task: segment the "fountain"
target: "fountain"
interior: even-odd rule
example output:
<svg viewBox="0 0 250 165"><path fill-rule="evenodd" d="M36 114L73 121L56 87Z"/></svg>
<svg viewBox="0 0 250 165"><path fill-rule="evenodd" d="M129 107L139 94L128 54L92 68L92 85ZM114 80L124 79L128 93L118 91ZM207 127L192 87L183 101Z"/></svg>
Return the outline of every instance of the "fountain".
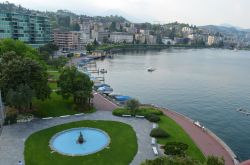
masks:
<svg viewBox="0 0 250 165"><path fill-rule="evenodd" d="M83 144L85 141L81 132L80 133L80 134L77 141L78 144Z"/></svg>
<svg viewBox="0 0 250 165"><path fill-rule="evenodd" d="M64 155L73 156L80 156L92 154L102 150L103 149L109 145L110 141L110 139L107 133L99 129L93 128L88 128L84 127L82 128L75 128L63 131L56 134L51 138L50 142L50 146L52 150Z"/></svg>

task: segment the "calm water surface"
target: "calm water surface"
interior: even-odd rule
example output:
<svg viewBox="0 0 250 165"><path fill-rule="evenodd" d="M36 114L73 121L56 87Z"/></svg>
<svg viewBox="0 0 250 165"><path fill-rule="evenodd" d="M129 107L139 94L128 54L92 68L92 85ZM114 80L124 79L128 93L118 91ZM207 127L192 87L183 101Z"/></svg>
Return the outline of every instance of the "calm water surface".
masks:
<svg viewBox="0 0 250 165"><path fill-rule="evenodd" d="M191 50L180 50L173 49L169 50L140 52L129 52L117 55L112 59L106 59L103 61L98 61L98 67L107 69L108 73L105 75L106 83L110 84L116 93L132 96L144 103L150 103L159 105L181 113L195 120L199 120L203 124L214 132L227 143L241 160L245 160L250 158L250 116L246 116L235 111L237 108L241 107L250 111L250 52L246 51L238 51L213 49ZM154 67L158 69L154 72L150 73L145 70L149 67Z"/></svg>

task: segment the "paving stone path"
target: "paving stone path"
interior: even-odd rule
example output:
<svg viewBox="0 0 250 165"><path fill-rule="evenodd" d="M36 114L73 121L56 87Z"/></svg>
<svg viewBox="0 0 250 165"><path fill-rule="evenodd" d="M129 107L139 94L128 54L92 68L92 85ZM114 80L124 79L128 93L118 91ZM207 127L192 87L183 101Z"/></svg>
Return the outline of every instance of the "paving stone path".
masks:
<svg viewBox="0 0 250 165"><path fill-rule="evenodd" d="M27 138L33 133L40 130L62 124L76 121L85 120L106 120L119 121L131 125L135 131L138 139L138 151L131 164L132 165L139 165L143 160L148 159L152 159L155 157L152 150L151 145L151 140L149 134L152 128L152 124L147 121L146 119L114 117L110 111L98 111L92 114L87 114L83 116L73 116L66 118L54 118L49 120L37 119L32 121L28 123L21 123L4 127L2 134L0 137L0 165L17 165L17 162L24 159L23 155L24 149L24 143Z"/></svg>

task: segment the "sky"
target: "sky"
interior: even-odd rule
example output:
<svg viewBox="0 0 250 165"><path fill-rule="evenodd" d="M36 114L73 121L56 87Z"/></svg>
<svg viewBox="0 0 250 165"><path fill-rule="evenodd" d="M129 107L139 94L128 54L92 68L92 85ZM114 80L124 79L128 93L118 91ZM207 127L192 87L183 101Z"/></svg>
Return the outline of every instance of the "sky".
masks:
<svg viewBox="0 0 250 165"><path fill-rule="evenodd" d="M78 14L97 15L121 14L128 19L132 21L142 22L161 23L167 23L176 21L196 25L215 25L228 24L239 27L246 28L250 29L250 0L9 0L9 2L17 4L27 8L45 11L55 11L59 9L65 9L69 10Z"/></svg>

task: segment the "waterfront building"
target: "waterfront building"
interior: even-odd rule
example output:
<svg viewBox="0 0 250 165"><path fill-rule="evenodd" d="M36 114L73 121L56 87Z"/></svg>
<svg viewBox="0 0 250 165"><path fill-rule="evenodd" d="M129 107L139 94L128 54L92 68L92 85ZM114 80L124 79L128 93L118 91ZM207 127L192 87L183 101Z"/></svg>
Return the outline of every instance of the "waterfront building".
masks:
<svg viewBox="0 0 250 165"><path fill-rule="evenodd" d="M133 34L128 33L124 32L114 32L110 34L110 41L116 43L121 43L125 41L127 43L132 43L133 41Z"/></svg>
<svg viewBox="0 0 250 165"><path fill-rule="evenodd" d="M214 36L215 35L209 35L207 39L207 45L211 46L214 45L218 44L221 40L222 42L222 38Z"/></svg>
<svg viewBox="0 0 250 165"><path fill-rule="evenodd" d="M94 41L91 39L90 38L90 34L91 33L87 32L82 31L82 41L84 45L85 43L85 45Z"/></svg>
<svg viewBox="0 0 250 165"><path fill-rule="evenodd" d="M163 37L162 39L162 43L166 45L174 45L175 43L176 42L168 37Z"/></svg>
<svg viewBox="0 0 250 165"><path fill-rule="evenodd" d="M54 42L60 49L65 50L83 50L84 48L84 37L83 32L79 31L63 31L56 29L58 30L54 30L53 35Z"/></svg>
<svg viewBox="0 0 250 165"><path fill-rule="evenodd" d="M143 43L141 44L145 43L145 40L147 44L156 44L156 36L151 35L147 34L142 34L138 33L140 34L135 34L135 40L139 41L139 43Z"/></svg>
<svg viewBox="0 0 250 165"><path fill-rule="evenodd" d="M32 14L34 13L24 13L4 12L0 12L0 39L7 38L11 38L13 39L22 41L36 48L41 46L52 41L51 32L51 26L49 18L45 16L37 14L38 13Z"/></svg>
<svg viewBox="0 0 250 165"><path fill-rule="evenodd" d="M106 41L104 40L108 40L110 36L110 33L108 32L98 32L97 41L103 43Z"/></svg>
<svg viewBox="0 0 250 165"><path fill-rule="evenodd" d="M193 33L193 29L189 27L183 27L181 31L186 34L192 34Z"/></svg>

